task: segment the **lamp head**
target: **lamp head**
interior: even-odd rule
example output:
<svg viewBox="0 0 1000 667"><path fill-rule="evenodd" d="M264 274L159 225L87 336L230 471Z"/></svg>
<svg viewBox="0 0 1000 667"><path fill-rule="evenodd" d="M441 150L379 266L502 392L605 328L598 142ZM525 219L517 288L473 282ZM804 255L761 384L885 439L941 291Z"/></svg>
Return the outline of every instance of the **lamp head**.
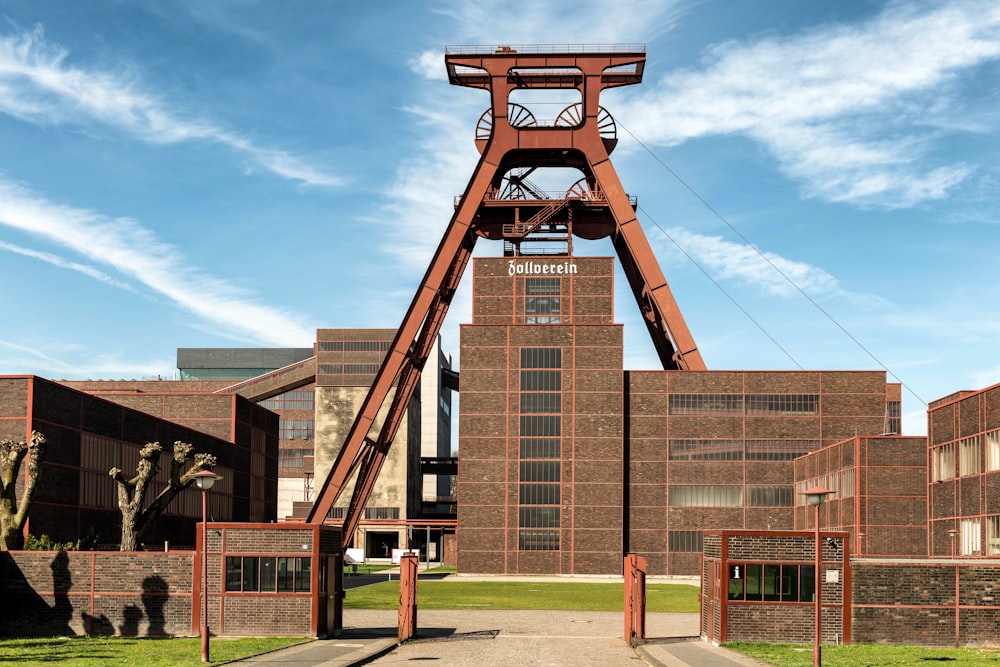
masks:
<svg viewBox="0 0 1000 667"><path fill-rule="evenodd" d="M210 470L202 470L192 475L199 489L206 491L212 487L217 480L222 479L222 476L217 474Z"/></svg>
<svg viewBox="0 0 1000 667"><path fill-rule="evenodd" d="M806 496L808 503L812 505L819 505L823 503L828 495L835 493L822 487L817 486L806 490L801 494Z"/></svg>

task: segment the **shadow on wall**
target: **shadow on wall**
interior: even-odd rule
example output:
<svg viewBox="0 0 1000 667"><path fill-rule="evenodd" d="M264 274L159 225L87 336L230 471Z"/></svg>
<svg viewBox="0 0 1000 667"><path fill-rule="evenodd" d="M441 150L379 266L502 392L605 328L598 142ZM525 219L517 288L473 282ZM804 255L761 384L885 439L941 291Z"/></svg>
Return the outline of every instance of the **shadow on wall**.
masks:
<svg viewBox="0 0 1000 667"><path fill-rule="evenodd" d="M0 587L3 603L0 607L0 635L37 636L69 636L80 634L138 636L167 636L164 609L170 597L168 582L156 575L148 576L142 580L141 609L133 602L126 602L114 622L104 614L94 615L80 610L80 623L72 623L75 614L74 599L81 608L89 608L91 603L86 584L82 595L71 596L74 583L67 551L56 552L49 565L52 583L50 591L37 591L9 552L0 552ZM43 561L39 561L38 589L41 585Z"/></svg>

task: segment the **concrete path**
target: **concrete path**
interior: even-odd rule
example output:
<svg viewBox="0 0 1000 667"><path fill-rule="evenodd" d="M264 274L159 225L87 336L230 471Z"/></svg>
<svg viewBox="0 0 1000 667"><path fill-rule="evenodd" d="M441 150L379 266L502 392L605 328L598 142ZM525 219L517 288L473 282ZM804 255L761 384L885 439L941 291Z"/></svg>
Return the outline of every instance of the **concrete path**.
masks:
<svg viewBox="0 0 1000 667"><path fill-rule="evenodd" d="M647 643L634 650L623 641L623 618L620 612L456 610L440 611L418 610L418 638L402 645L395 645L397 611L345 610L343 637L336 639L316 642L237 662L241 665L257 664L287 667L343 667L366 664L383 667L415 661L474 667L493 665L599 667L618 665L677 667L748 667L762 664L725 649L713 646L698 639L698 614L647 614Z"/></svg>

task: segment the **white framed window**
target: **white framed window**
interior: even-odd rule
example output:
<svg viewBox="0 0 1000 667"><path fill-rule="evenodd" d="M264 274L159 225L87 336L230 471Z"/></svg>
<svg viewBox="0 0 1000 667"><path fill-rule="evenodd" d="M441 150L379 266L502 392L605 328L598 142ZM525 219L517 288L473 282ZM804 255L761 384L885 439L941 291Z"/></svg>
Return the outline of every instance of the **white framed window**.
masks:
<svg viewBox="0 0 1000 667"><path fill-rule="evenodd" d="M967 476L977 474L981 472L982 468L981 464L982 454L980 439L978 435L959 440L959 476Z"/></svg>
<svg viewBox="0 0 1000 667"><path fill-rule="evenodd" d="M974 518L970 519L961 519L961 555L981 555L981 522L979 518Z"/></svg>
<svg viewBox="0 0 1000 667"><path fill-rule="evenodd" d="M987 535L986 556L996 556L1000 555L1000 515L996 515L986 517L986 531Z"/></svg>
<svg viewBox="0 0 1000 667"><path fill-rule="evenodd" d="M1000 470L1000 428L986 433L984 437L985 441L986 459L986 471L995 471Z"/></svg>

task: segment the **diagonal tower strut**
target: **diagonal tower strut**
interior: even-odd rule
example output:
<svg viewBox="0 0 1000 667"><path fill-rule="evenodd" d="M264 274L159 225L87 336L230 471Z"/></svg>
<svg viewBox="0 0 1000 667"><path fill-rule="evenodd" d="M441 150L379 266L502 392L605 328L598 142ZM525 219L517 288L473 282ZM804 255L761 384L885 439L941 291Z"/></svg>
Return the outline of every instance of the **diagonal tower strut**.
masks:
<svg viewBox="0 0 1000 667"><path fill-rule="evenodd" d="M548 219L565 208L572 220L572 234L591 239L610 237L664 369L705 370L704 362L638 221L632 201L624 191L609 157L616 140L608 136L609 114L598 104L602 89L640 83L645 63L645 48L521 46L517 47L448 47L445 62L451 84L489 90L492 103L475 130L480 159L342 447L307 517L309 523L323 523L351 478L358 476L343 525L346 544L356 530L371 492L418 382L478 238L510 241L512 233L526 240L539 225L513 225L523 212L527 220L538 214ZM513 170L539 167L572 167L578 169L593 196L514 201L497 199L504 176ZM582 102L566 109L554 125L542 124L508 100L512 91L526 89L576 89ZM376 419L388 400L388 408L380 424Z"/></svg>

